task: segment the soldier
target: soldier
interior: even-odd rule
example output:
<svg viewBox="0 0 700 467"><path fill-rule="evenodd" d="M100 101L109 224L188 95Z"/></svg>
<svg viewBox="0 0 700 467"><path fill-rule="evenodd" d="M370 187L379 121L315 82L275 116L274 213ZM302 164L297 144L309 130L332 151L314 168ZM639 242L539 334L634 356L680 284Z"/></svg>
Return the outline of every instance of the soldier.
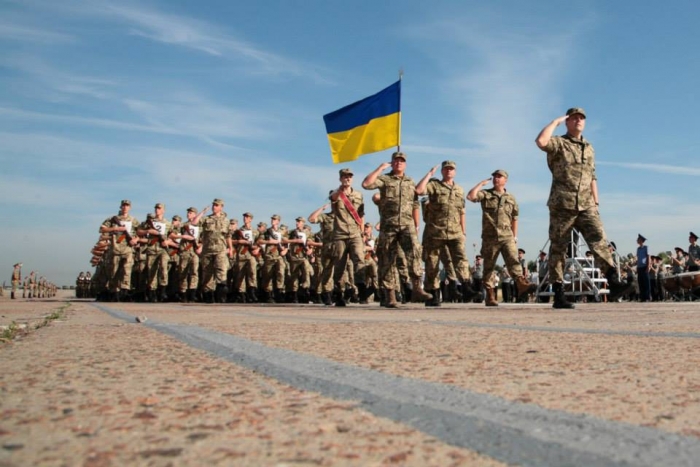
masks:
<svg viewBox="0 0 700 467"><path fill-rule="evenodd" d="M121 200L119 214L106 219L100 227L100 233L111 236L109 269L105 271L109 279L108 289L110 294L109 301L122 301L128 298L131 288L131 277L134 260L134 247L137 243L136 230L139 223L137 219L130 215L131 201Z"/></svg>
<svg viewBox="0 0 700 467"><path fill-rule="evenodd" d="M36 298L36 276L34 271L31 271L28 280L28 287L29 289L27 298Z"/></svg>
<svg viewBox="0 0 700 467"><path fill-rule="evenodd" d="M688 255L687 268L689 272L692 272L700 270L700 245L697 244L698 236L691 231L689 234L689 240L690 244L687 253Z"/></svg>
<svg viewBox="0 0 700 467"><path fill-rule="evenodd" d="M256 292L257 286L257 259L260 255L260 248L256 243L260 233L252 227L253 214L249 212L243 213L243 224L234 234L232 242L237 252L237 270L236 279L233 290L239 301L253 303L258 301Z"/></svg>
<svg viewBox="0 0 700 467"><path fill-rule="evenodd" d="M283 295L285 274L284 256L287 252L286 240L283 235L280 226L281 217L275 213L271 218L271 225L257 241L259 246L264 246L264 264L262 270L262 274L261 291L264 295L264 300L268 303L283 303L284 299Z"/></svg>
<svg viewBox="0 0 700 467"><path fill-rule="evenodd" d="M332 304L333 278L334 265L332 252L334 216L333 212L324 213L323 211L332 205L324 204L309 215L309 222L316 224L320 224L321 229L320 234L322 244L320 258L318 269L320 273L319 281L320 285L321 301L328 306ZM333 191L332 189L329 193L329 199Z"/></svg>
<svg viewBox="0 0 700 467"><path fill-rule="evenodd" d="M168 282L168 268L170 256L168 252L169 242L167 241L172 229L171 223L164 217L165 211L165 205L162 203L156 203L154 207L154 214L152 218L141 224L137 232L141 236L147 236L146 252L147 285L146 289L147 301L154 302L167 300L166 289Z"/></svg>
<svg viewBox="0 0 700 467"><path fill-rule="evenodd" d="M640 234L638 234L637 241L638 246L637 251L637 277L640 294L640 302L646 302L651 301L650 272L651 268L651 257L648 252L648 247L644 245L646 238Z"/></svg>
<svg viewBox="0 0 700 467"><path fill-rule="evenodd" d="M339 177L340 185L330 196L334 218L332 244L332 250L334 265L334 274L333 278L335 293L335 306L346 306L341 279L346 267L348 256L353 261L355 282L359 291L360 301L366 302L367 296L367 290L364 274L364 245L362 237L362 231L364 223L364 203L362 193L353 189L352 184L354 174L349 168L339 170Z"/></svg>
<svg viewBox="0 0 700 467"><path fill-rule="evenodd" d="M379 266L379 274L380 286L386 290L386 307L397 308L396 289L401 285L396 283L392 268L394 266L399 249L404 251L413 287L413 300L423 301L432 299L432 295L424 291L421 283L422 273L420 261L420 248L417 238L417 230L419 222L419 214L416 208L417 196L413 179L405 174L406 162L406 154L398 152L393 153L391 163L383 163L363 180L362 187L369 190L380 189L380 242L382 249L377 256L385 258ZM380 174L389 167L393 169L387 174Z"/></svg>
<svg viewBox="0 0 700 467"><path fill-rule="evenodd" d="M360 304L364 304L368 303L368 297L375 293L378 279L378 270L375 247L376 245L376 241L373 234L373 227L371 223L368 222L364 224L363 234L363 238L365 253L364 259L365 265L365 273L366 295L364 302L361 298Z"/></svg>
<svg viewBox="0 0 700 467"><path fill-rule="evenodd" d="M491 278L498 256L502 255L511 278L515 280L517 290L518 300L535 290L536 286L529 282L518 260L517 243L519 209L515 197L505 189L509 174L503 170L497 170L492 173L492 178L485 179L474 186L467 195L467 199L475 203L480 202L482 209L482 243L481 252L484 262L484 284L487 295L485 306L499 306L496 297L496 290ZM481 189L492 181L493 187L486 190Z"/></svg>
<svg viewBox="0 0 700 467"><path fill-rule="evenodd" d="M307 258L309 253L307 242L309 238L305 225L306 219L302 217L297 217L295 221L296 223L296 228L290 232L288 241L290 245L287 257L289 262L289 274L287 280L286 291L288 295L288 301L295 303L309 303L309 292L311 273L311 268Z"/></svg>
<svg viewBox="0 0 700 467"><path fill-rule="evenodd" d="M22 278L21 271L22 263L17 263L13 265L13 271L11 281L11 287L12 285L11 294L11 299L16 299L16 293L21 282Z"/></svg>
<svg viewBox="0 0 700 467"><path fill-rule="evenodd" d="M543 128L536 139L537 146L547 154L547 163L552 175L552 183L548 204L550 212L549 238L551 243L549 259L549 277L554 293L554 308L574 308L573 304L566 301L563 288L563 273L566 251L572 229L576 228L583 236L592 252L601 271L606 276L610 290L609 300L614 301L628 290L628 285L620 281L619 275L608 247L598 209L599 200L595 167L595 153L591 143L582 136L586 121L586 112L580 108L569 108L565 115L555 119ZM563 136L552 136L554 131L561 123L566 123L567 133Z"/></svg>
<svg viewBox="0 0 700 467"><path fill-rule="evenodd" d="M207 206L198 214L196 207L189 207L187 210L187 221L182 225L179 235L179 260L178 267L179 289L179 298L181 302L196 302L196 293L199 283L199 265L200 263L198 251L201 252L199 243L200 233L199 221L208 208Z"/></svg>
<svg viewBox="0 0 700 467"><path fill-rule="evenodd" d="M439 265L442 250L446 249L449 253L456 277L460 281L462 289L462 296L465 301L472 299L476 294L471 286L471 274L466 256L466 224L465 195L463 189L454 180L456 173L456 163L452 161L443 161L441 165L442 179L432 178L440 165L435 166L425 175L416 188L416 192L419 196L426 194L429 198L426 206L425 227L423 235L423 254L425 261L425 289L434 296L431 300L426 301L426 306L440 306L439 288L440 282L440 270ZM453 290L451 300L456 295Z"/></svg>
<svg viewBox="0 0 700 467"><path fill-rule="evenodd" d="M205 298L208 303L225 303L227 299L227 273L230 261L233 256L233 248L228 219L223 210L224 203L222 199L217 198L212 201L212 213L201 221L201 250L202 281Z"/></svg>
<svg viewBox="0 0 700 467"><path fill-rule="evenodd" d="M483 301L483 295L482 291L483 285L483 257L480 255L476 255L474 265L472 270L473 288L477 294L475 301L479 302Z"/></svg>

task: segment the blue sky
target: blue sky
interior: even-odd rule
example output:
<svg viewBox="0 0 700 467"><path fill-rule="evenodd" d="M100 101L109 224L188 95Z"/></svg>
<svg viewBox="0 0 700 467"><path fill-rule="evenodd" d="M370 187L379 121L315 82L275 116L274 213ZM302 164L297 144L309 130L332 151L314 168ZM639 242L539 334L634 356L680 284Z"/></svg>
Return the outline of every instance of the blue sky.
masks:
<svg viewBox="0 0 700 467"><path fill-rule="evenodd" d="M288 225L322 205L329 190L338 185L338 168L351 166L359 190L362 178L390 156L391 150L362 157L349 165L333 166L321 116L386 87L404 70L402 148L408 155L407 173L417 181L433 166L448 158L458 162L457 181L467 190L499 167L511 173L508 187L520 203L520 243L531 260L547 240L548 212L546 204L551 179L544 157L533 142L540 129L571 106L584 107L589 115L585 135L596 148L602 218L608 235L624 253L634 251L637 232L645 234L652 253L687 245L688 230L699 231L698 211L700 166L694 134L698 103L698 5L694 2L622 2L324 1L190 1L0 0L0 211L8 224L0 244L0 262L9 284L11 265L18 261L61 284L71 284L79 272L89 269L90 250L103 220L117 212L120 199L132 199L132 214L142 221L157 201L166 203L166 215L183 214L188 206L204 207L216 197L224 198L229 218L250 210L258 222L278 213ZM479 205L467 204L469 257L479 248L481 229ZM368 220L379 220L375 208L368 208Z"/></svg>

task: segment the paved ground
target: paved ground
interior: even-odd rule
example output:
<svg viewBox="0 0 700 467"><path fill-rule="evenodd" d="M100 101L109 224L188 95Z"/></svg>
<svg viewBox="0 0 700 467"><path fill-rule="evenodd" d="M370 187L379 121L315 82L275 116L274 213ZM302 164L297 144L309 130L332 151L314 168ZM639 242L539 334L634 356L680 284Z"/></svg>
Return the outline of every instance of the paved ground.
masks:
<svg viewBox="0 0 700 467"><path fill-rule="evenodd" d="M84 301L1 300L0 327L19 322L32 331L0 346L0 466L41 465L490 465L697 465L700 458L700 306L692 303L579 305L575 311L558 312L545 305L512 305L490 310L478 305L449 305L435 310L412 304L398 311L357 305L342 309L313 306L95 304ZM33 331L50 313L64 308L63 317ZM137 324L137 315L149 318Z"/></svg>

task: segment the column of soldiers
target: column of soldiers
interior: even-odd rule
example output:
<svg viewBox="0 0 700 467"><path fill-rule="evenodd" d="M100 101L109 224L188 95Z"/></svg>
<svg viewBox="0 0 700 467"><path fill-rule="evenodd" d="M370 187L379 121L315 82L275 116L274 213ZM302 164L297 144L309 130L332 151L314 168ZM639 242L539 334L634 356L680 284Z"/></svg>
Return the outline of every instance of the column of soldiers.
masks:
<svg viewBox="0 0 700 467"><path fill-rule="evenodd" d="M22 279L22 273L21 269L23 265L22 263L14 263L11 279L11 299L17 299L19 295L19 289L22 288L22 298L50 298L56 296L57 286L43 276L38 275L35 271L31 271L30 274Z"/></svg>

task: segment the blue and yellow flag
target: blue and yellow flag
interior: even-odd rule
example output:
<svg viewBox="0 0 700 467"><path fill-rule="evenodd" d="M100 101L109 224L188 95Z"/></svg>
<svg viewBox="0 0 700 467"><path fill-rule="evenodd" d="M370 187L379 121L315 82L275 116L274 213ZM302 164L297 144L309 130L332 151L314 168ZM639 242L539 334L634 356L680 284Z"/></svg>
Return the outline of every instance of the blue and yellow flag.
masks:
<svg viewBox="0 0 700 467"><path fill-rule="evenodd" d="M381 91L373 95L325 115L324 120L334 163L341 163L356 160L359 156L383 150L400 145L400 123L401 119L400 104L401 82L400 80Z"/></svg>

